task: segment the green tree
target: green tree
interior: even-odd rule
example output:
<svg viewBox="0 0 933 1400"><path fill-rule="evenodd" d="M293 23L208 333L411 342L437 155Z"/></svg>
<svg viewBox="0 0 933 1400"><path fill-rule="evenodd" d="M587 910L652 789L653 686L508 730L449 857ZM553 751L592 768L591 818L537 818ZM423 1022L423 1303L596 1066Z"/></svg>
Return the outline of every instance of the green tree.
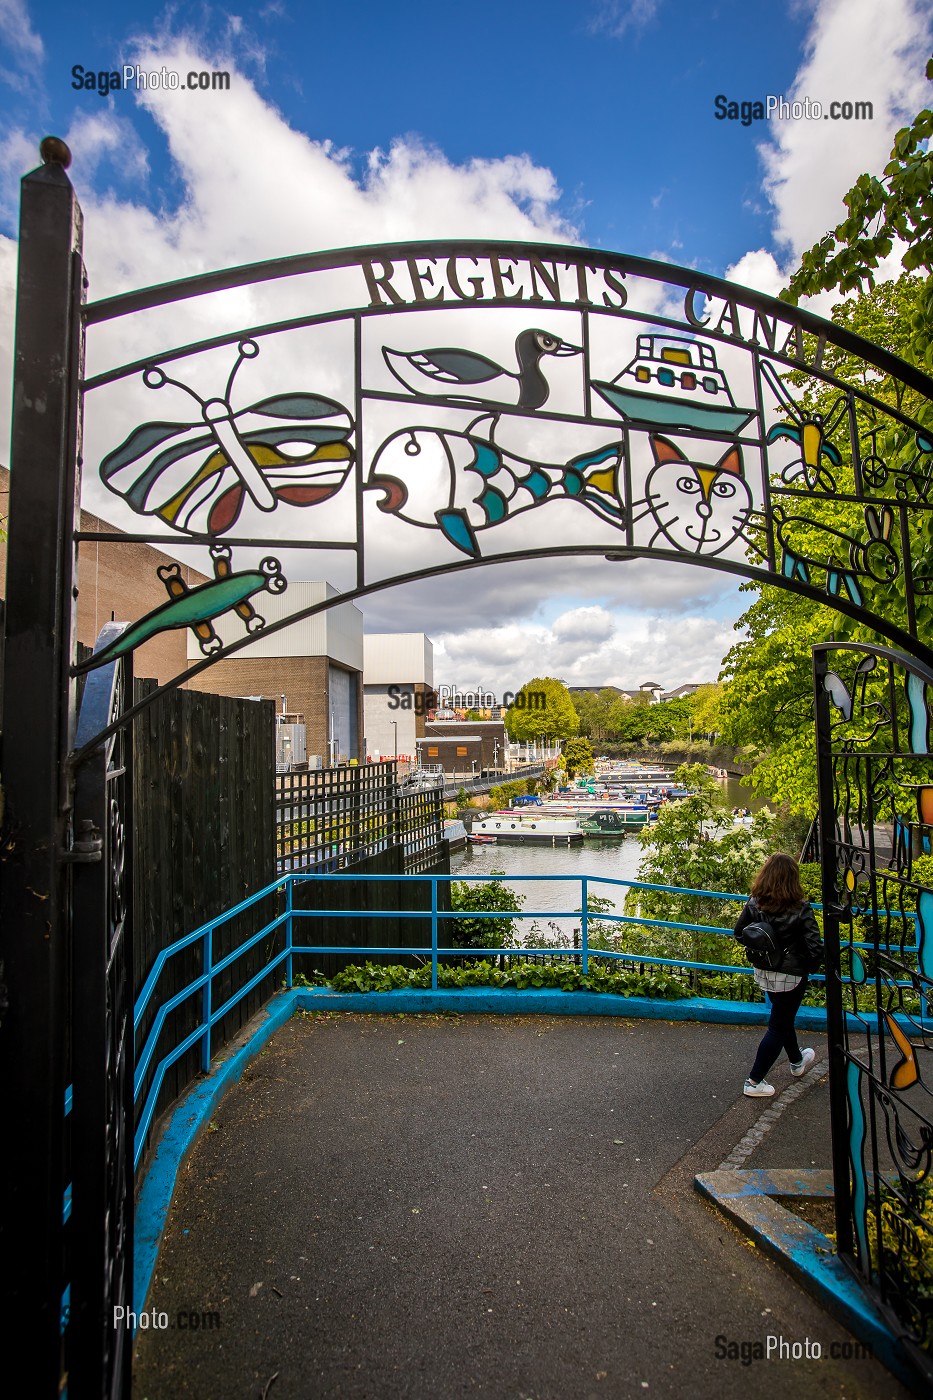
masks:
<svg viewBox="0 0 933 1400"><path fill-rule="evenodd" d="M647 719L648 727L648 737L660 741L676 739L688 739L692 717L691 706L686 698L678 697L649 707Z"/></svg>
<svg viewBox="0 0 933 1400"><path fill-rule="evenodd" d="M771 849L773 818L766 808L755 816L751 828L732 823L723 791L701 764L686 764L676 769L676 781L692 790L693 796L664 806L657 820L639 834L643 852L638 871L639 881L690 890L707 890L746 894L752 879ZM626 913L677 922L731 928L739 914L739 904L690 893L674 894L657 891L632 890L626 900ZM673 931L650 929L643 934L643 949L661 956L682 957L692 961L745 965L730 937L693 930ZM691 978L696 986L698 973Z"/></svg>
<svg viewBox="0 0 933 1400"><path fill-rule="evenodd" d="M643 743L650 729L649 705L620 696L612 708L610 720L611 727L610 733L622 743Z"/></svg>
<svg viewBox="0 0 933 1400"><path fill-rule="evenodd" d="M720 707L722 736L727 743L750 748L757 761L748 779L755 790L792 811L812 817L816 810L816 771L813 738L813 691L811 647L832 635L834 613L795 594L772 587L743 586L743 590L758 594L735 628L745 635L724 658L722 674L726 680Z"/></svg>
<svg viewBox="0 0 933 1400"><path fill-rule="evenodd" d="M596 693L592 691L577 692L573 697L573 703L580 722L579 733L599 744L612 734L611 718L614 707L619 698L618 692L612 688L606 687Z"/></svg>
<svg viewBox="0 0 933 1400"><path fill-rule="evenodd" d="M816 772L813 746L812 645L831 638L882 641L868 627L827 607L819 607L785 590L750 583L742 589L756 596L735 627L745 635L724 659L722 677L727 683L721 699L722 734L728 743L750 747L759 759L751 775L752 786L792 812L812 817L816 810ZM916 345L916 324L926 283L922 277L905 274L895 281L877 284L833 307L832 321L907 359ZM899 411L921 418L921 395L838 348L827 346L823 364L833 375ZM813 522L812 529L800 529L797 538L804 551L826 558L827 548L821 525L858 540L866 528L860 504L828 497L823 501L808 500L806 514ZM876 449L890 467L914 450L913 435L861 399L855 408L858 436L877 443ZM864 580L866 602L906 628L907 615L903 576L883 581ZM787 372L805 414L830 416L840 391L801 372ZM927 523L907 520L915 573L927 574L933 567L933 543L926 537ZM834 470L839 495L854 495L854 478L845 433L836 439L842 461ZM915 602L920 633L933 627L933 600L920 593ZM812 279L800 281L801 288L818 289Z"/></svg>
<svg viewBox="0 0 933 1400"><path fill-rule="evenodd" d="M588 739L580 737L565 739L562 750L563 765L569 779L581 774L591 773L595 771L595 765L593 748Z"/></svg>
<svg viewBox="0 0 933 1400"><path fill-rule="evenodd" d="M816 810L816 772L813 746L812 645L834 637L882 641L863 624L785 590L748 583L741 589L755 598L735 627L743 636L726 656L721 674L726 683L720 703L722 737L731 744L750 747L759 759L750 777L753 787L795 813L813 816ZM896 353L903 353L921 279L905 276L838 304L832 311L832 320ZM918 395L905 398L902 384L890 376L875 375L863 361L827 346L826 364L838 378L868 391L880 402L915 413ZM807 516L815 522L811 530L800 530L797 539L817 557L827 553L818 528L822 524L858 539L865 529L861 506L854 502L830 499L807 502ZM784 376L798 389L801 408L809 414L830 415L839 391L795 371ZM866 602L906 626L906 604L900 577L887 583L865 581ZM914 560L926 572L924 560L931 546L914 529L911 545ZM852 467L843 462L834 469L840 492L853 493ZM858 407L859 432L868 432L879 415L869 404ZM928 627L933 623L932 602L921 596L917 601L918 620ZM898 443L885 440L886 460L897 460Z"/></svg>
<svg viewBox="0 0 933 1400"><path fill-rule="evenodd" d="M558 680L552 677L539 677L531 680L523 686L505 713L504 724L512 742L526 742L538 740L561 740L572 737L578 732L579 719L567 688Z"/></svg>
<svg viewBox="0 0 933 1400"><path fill-rule="evenodd" d="M723 685L719 683L703 684L687 698L690 720L690 735L694 738L703 735L714 741L720 732L722 727L720 710L723 696Z"/></svg>

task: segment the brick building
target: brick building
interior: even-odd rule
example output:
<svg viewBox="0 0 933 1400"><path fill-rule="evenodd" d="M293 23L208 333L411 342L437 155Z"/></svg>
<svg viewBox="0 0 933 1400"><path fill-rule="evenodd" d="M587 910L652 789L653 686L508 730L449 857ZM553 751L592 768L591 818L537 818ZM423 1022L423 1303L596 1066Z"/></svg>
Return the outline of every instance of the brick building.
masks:
<svg viewBox="0 0 933 1400"><path fill-rule="evenodd" d="M363 760L363 618L358 608L346 602L266 635L260 631L246 653L218 661L190 682L190 687L232 696L252 696L275 700L277 710L303 714L309 765L319 757L323 766ZM264 593L251 600L269 625L303 608L336 596L338 590L324 581L289 583L286 591L277 595ZM242 621L228 616L214 622L225 645L244 636ZM188 666L194 666L202 656L194 635L188 632Z"/></svg>
<svg viewBox="0 0 933 1400"><path fill-rule="evenodd" d="M93 646L102 627L113 618L119 621L133 621L167 601L167 593L156 571L159 566L177 563L176 559L145 544L82 541L78 551L77 637L86 646ZM172 630L152 639L136 650L133 669L137 676L153 678L163 683L188 670L185 630ZM91 533L114 533L114 526L82 509L80 520L81 531ZM9 505L9 470L0 466L0 523L6 521ZM200 571L182 564L182 577L193 587L208 580ZM0 538L0 596L5 596L6 542Z"/></svg>

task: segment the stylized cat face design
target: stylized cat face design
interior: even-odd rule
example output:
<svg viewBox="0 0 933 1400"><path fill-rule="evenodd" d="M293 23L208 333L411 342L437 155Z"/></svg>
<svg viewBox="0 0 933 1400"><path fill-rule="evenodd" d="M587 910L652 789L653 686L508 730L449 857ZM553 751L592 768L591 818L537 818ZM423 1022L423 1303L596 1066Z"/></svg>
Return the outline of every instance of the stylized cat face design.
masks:
<svg viewBox="0 0 933 1400"><path fill-rule="evenodd" d="M750 491L742 475L742 455L738 445L732 445L715 465L691 462L672 441L653 433L650 440L656 465L648 475L645 493L647 505L661 535L678 550L698 554L714 555L723 551L739 537L753 507Z"/></svg>

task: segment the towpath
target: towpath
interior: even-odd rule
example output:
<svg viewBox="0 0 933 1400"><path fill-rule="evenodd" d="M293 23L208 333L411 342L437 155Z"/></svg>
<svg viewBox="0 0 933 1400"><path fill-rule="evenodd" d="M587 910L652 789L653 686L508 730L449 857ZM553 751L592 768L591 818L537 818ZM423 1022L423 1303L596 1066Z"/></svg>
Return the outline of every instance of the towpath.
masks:
<svg viewBox="0 0 933 1400"><path fill-rule="evenodd" d="M376 1016L324 1014L297 1016L277 1034L225 1100L181 1173L149 1303L172 1319L170 1330L138 1334L135 1400L433 1400L621 1400L636 1397L892 1400L907 1394L874 1360L830 1360L830 1345L853 1340L776 1265L745 1240L693 1190L694 1173L719 1166L769 1106L741 1095L759 1029L590 1017ZM775 1124L746 1165L829 1166L826 1085L817 1081ZM731 1360L729 1343L764 1343L768 1335L822 1346L820 1360ZM173 1323L217 1312L221 1326L209 1332ZM779 1090L791 1083L786 1066L774 1072Z"/></svg>

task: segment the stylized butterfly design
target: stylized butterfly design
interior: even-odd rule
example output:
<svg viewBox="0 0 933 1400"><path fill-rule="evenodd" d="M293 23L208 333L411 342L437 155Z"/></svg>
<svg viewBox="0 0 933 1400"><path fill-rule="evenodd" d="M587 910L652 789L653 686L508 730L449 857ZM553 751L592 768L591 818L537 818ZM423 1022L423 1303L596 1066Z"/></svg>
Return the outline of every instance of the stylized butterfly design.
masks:
<svg viewBox="0 0 933 1400"><path fill-rule="evenodd" d="M312 506L335 495L345 482L355 456L348 439L354 423L343 405L318 395L296 392L266 398L236 411L230 404L234 381L242 363L259 355L259 344L249 339L239 342L237 357L222 396L206 399L155 364L143 370L143 382L153 391L172 384L193 399L200 411L197 418L187 422L152 421L139 426L101 463L101 480L141 515L155 515L173 528L191 534L219 535L233 527L247 498L263 511L273 511L280 501L293 506Z"/></svg>

